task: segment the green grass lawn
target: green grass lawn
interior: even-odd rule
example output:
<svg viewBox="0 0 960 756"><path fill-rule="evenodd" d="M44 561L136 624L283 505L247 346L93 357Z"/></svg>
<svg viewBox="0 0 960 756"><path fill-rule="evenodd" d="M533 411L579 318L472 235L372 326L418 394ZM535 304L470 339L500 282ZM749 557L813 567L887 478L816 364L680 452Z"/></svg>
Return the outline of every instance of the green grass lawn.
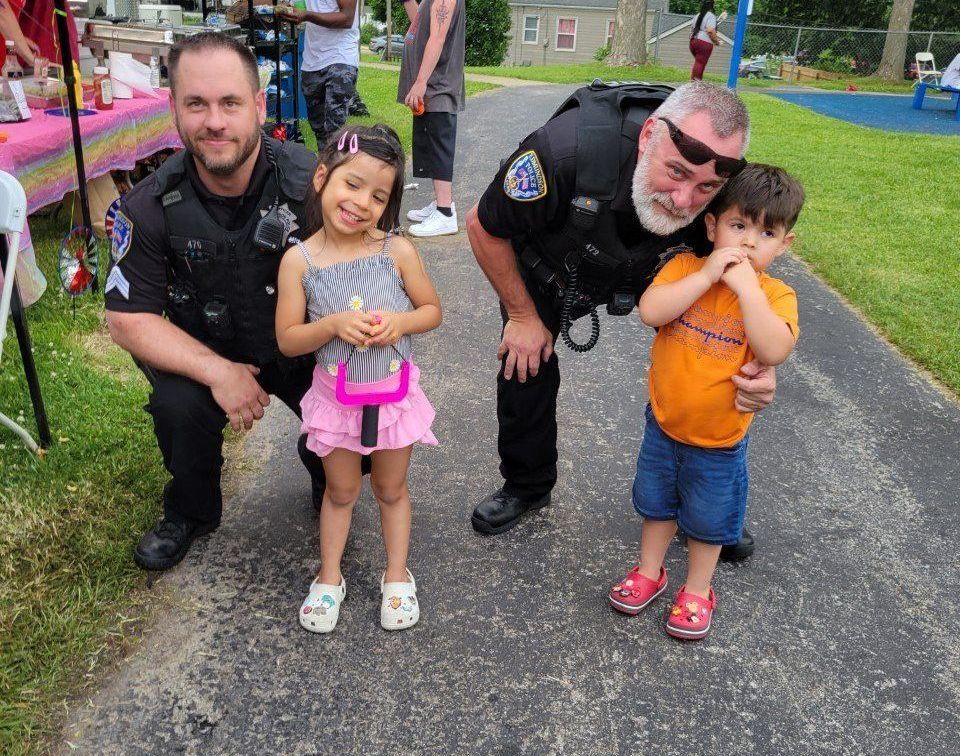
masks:
<svg viewBox="0 0 960 756"><path fill-rule="evenodd" d="M749 159L783 165L803 181L808 197L797 228L798 240L793 249L825 280L859 309L889 340L960 395L960 254L960 186L946 177L960 176L960 138L876 131L824 117L804 108L760 94L745 94L754 123Z"/></svg>
<svg viewBox="0 0 960 756"><path fill-rule="evenodd" d="M31 218L31 228L38 259L50 284L46 293L27 313L40 379L55 442L43 460L33 457L6 428L0 428L0 742L0 754L36 750L56 729L63 699L78 692L100 660L114 658L146 611L150 596L143 576L130 559L135 543L161 512L160 494L166 477L145 411L148 385L127 354L112 344L103 323L103 296L90 294L77 300L75 309L56 284L55 260L60 240L68 229L65 212L59 220ZM409 153L412 117L408 108L396 103L397 73L362 69L358 89L375 118L353 119L367 123L386 122L396 129ZM0 371L0 410L32 431L35 425L11 322ZM468 95L487 89L492 85L469 83ZM310 148L316 148L312 133L306 128Z"/></svg>

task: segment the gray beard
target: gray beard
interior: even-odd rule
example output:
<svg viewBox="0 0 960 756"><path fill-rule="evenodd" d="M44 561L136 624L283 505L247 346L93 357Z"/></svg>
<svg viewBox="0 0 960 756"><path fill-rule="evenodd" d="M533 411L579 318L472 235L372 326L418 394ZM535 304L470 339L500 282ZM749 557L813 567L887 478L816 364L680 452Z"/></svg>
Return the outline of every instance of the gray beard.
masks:
<svg viewBox="0 0 960 756"><path fill-rule="evenodd" d="M638 159L632 182L632 200L641 225L653 234L660 236L668 236L690 224L697 215L677 208L667 192L654 192L650 190L648 180L653 144L651 144ZM656 202L670 210L675 215L667 215L654 208Z"/></svg>

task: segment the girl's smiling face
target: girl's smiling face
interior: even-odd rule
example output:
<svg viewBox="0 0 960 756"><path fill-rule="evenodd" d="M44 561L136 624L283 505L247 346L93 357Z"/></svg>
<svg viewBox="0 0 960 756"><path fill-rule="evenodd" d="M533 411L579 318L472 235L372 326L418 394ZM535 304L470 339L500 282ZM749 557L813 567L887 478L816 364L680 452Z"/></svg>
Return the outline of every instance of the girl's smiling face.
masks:
<svg viewBox="0 0 960 756"><path fill-rule="evenodd" d="M356 156L338 166L331 172L321 163L314 177L314 186L320 196L321 208L324 226L327 231L347 236L358 234L376 227L387 206L396 176L396 170L385 162L360 151Z"/></svg>

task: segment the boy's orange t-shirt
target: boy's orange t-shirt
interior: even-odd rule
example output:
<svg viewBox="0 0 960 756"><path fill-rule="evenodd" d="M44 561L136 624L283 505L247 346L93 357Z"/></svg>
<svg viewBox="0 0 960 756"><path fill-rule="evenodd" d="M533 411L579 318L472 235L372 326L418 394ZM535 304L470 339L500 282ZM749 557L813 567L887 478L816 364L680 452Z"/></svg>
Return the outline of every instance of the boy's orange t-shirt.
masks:
<svg viewBox="0 0 960 756"><path fill-rule="evenodd" d="M753 418L753 413L740 413L734 407L736 388L730 378L755 357L748 346L738 297L726 284L717 282L680 317L660 328L653 341L649 377L650 402L657 422L668 436L680 442L706 448L732 447L745 436ZM799 335L797 299L794 290L781 281L760 272L759 283L773 311L787 323L795 338ZM707 260L685 252L672 258L655 277L652 285L671 283L700 270Z"/></svg>

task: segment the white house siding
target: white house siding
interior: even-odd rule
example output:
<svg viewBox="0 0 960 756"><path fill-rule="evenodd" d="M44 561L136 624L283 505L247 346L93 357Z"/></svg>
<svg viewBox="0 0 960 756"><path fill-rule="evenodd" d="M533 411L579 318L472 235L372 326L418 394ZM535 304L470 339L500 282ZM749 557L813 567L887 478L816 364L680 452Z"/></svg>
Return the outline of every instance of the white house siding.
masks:
<svg viewBox="0 0 960 756"><path fill-rule="evenodd" d="M505 61L505 65L539 65L592 62L596 51L605 44L608 21L615 17L615 10L530 5L526 6L512 6L511 42ZM559 18L577 18L577 30L574 51L556 50L557 23ZM524 16L539 16L539 39L536 44L523 43Z"/></svg>
<svg viewBox="0 0 960 756"><path fill-rule="evenodd" d="M571 0L569 7L553 5L511 5L512 16L511 39L504 65L539 65L592 62L598 48L605 44L608 21L615 18L616 7L614 2L609 9L576 7L575 0ZM660 20L661 39L658 44L653 41L657 16L653 9L648 9L647 22L648 55L652 61L655 50L659 64L690 70L694 60L689 50L690 25L679 28L670 35L667 31L687 22L691 17L665 13ZM557 18L577 18L577 35L575 51L556 50ZM725 76L729 69L731 48L728 43L714 49L706 71ZM537 44L523 42L524 16L538 16L540 20ZM733 22L727 21L721 25L720 32L733 36Z"/></svg>

